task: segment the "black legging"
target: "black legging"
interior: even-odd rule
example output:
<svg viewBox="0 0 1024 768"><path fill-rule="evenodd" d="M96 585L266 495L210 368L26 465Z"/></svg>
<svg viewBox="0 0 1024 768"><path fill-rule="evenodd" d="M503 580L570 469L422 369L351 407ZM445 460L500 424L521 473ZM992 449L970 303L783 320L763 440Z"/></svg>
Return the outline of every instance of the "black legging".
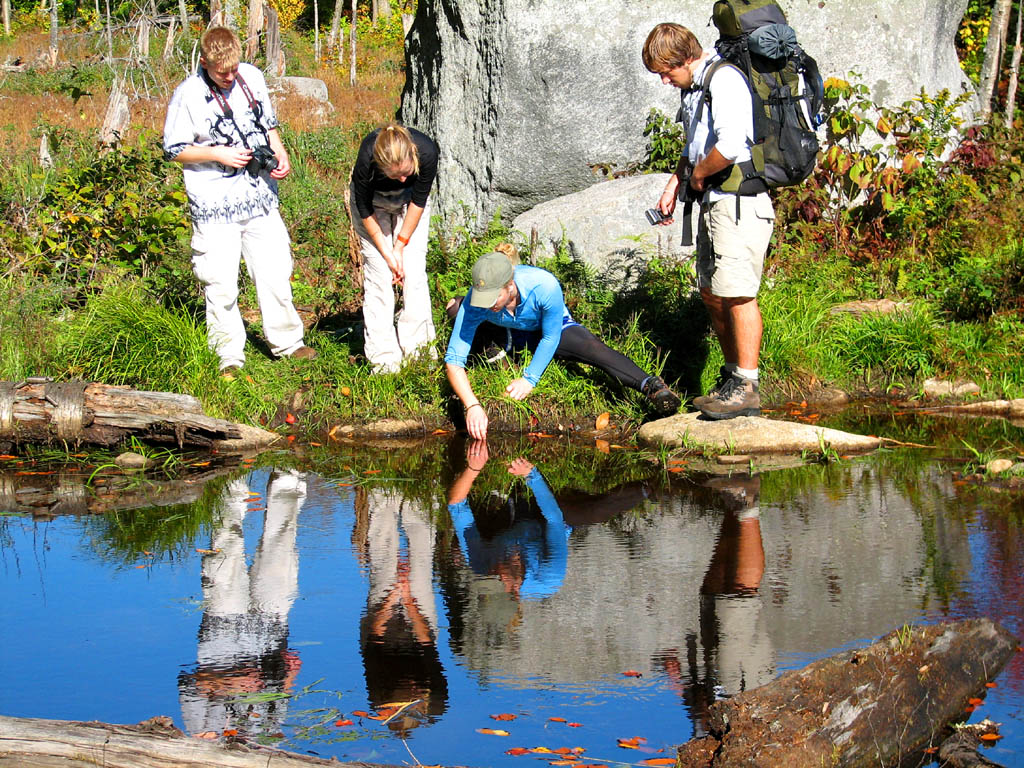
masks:
<svg viewBox="0 0 1024 768"><path fill-rule="evenodd" d="M563 328L559 344L555 353L555 358L592 365L601 369L624 386L639 390L641 385L648 375L626 356L610 348L585 327L575 324ZM479 332L485 330L488 338L497 331L495 339L500 346L505 347L505 328L486 321L478 330L478 336L485 336ZM513 336L525 337L527 348L534 352L541 338L541 331L518 332L513 329ZM460 297L446 310L450 319L454 319L464 297ZM474 349L478 346L474 338Z"/></svg>

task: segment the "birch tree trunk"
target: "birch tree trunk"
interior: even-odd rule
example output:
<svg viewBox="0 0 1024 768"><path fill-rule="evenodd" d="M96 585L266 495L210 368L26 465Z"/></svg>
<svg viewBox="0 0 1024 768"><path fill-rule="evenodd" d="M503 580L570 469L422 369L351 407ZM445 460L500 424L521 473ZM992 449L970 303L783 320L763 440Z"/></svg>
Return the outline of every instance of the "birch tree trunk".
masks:
<svg viewBox="0 0 1024 768"><path fill-rule="evenodd" d="M981 108L978 115L980 122L986 122L990 119L992 112L994 95L1002 58L1003 46L1009 21L1012 0L996 0L991 19L984 57L979 80L979 96L981 100Z"/></svg>
<svg viewBox="0 0 1024 768"><path fill-rule="evenodd" d="M106 24L107 52L107 58L108 62L113 62L112 30L112 26L110 6L110 0L105 0Z"/></svg>
<svg viewBox="0 0 1024 768"><path fill-rule="evenodd" d="M1005 125L1008 130L1012 128L1016 101L1016 94L1018 86L1018 78L1022 53L1022 9L1018 6L1017 15L1017 21L1012 59L1010 68L1005 115Z"/></svg>
<svg viewBox="0 0 1024 768"><path fill-rule="evenodd" d="M372 20L375 24L379 18L389 18L392 12L389 0L372 0Z"/></svg>
<svg viewBox="0 0 1024 768"><path fill-rule="evenodd" d="M327 43L329 55L333 53L335 46L340 46L341 42L339 41L340 23L344 4L343 0L336 0L332 14L332 18L330 30ZM339 63L341 63L340 53L339 55Z"/></svg>
<svg viewBox="0 0 1024 768"><path fill-rule="evenodd" d="M351 0L351 18L350 41L350 86L354 87L356 84L356 44L357 40L356 27L356 10L357 0Z"/></svg>
<svg viewBox="0 0 1024 768"><path fill-rule="evenodd" d="M170 19L163 54L163 60L168 60L173 52L173 46L176 30L177 18L172 16Z"/></svg>
<svg viewBox="0 0 1024 768"><path fill-rule="evenodd" d="M313 0L314 22L314 50L317 69L320 65L320 39L319 16L319 4L318 0Z"/></svg>
<svg viewBox="0 0 1024 768"><path fill-rule="evenodd" d="M51 66L56 66L59 52L58 33L59 33L57 0L50 0L50 19L49 42L49 55Z"/></svg>
<svg viewBox="0 0 1024 768"><path fill-rule="evenodd" d="M9 37L11 36L11 32L10 15L11 11L10 4L10 0L1 0L0 5L2 8L2 12L5 35Z"/></svg>
<svg viewBox="0 0 1024 768"><path fill-rule="evenodd" d="M185 0L178 0L178 7L181 25L183 34L188 38L189 32L188 13Z"/></svg>

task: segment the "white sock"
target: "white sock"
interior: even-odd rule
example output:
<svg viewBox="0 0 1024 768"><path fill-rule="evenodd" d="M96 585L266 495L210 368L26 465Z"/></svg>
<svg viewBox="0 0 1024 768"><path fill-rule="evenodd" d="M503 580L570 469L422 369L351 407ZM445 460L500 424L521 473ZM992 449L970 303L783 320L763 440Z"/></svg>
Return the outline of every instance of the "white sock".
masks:
<svg viewBox="0 0 1024 768"><path fill-rule="evenodd" d="M750 369L745 369L737 366L734 371L735 374L743 378L758 381L758 368Z"/></svg>

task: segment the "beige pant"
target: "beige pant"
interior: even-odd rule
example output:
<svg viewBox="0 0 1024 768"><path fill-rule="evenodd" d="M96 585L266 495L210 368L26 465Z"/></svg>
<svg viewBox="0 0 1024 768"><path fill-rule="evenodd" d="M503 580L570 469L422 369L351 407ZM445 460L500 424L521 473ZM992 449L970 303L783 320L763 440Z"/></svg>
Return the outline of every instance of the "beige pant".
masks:
<svg viewBox="0 0 1024 768"><path fill-rule="evenodd" d="M710 289L712 295L725 298L756 297L760 286L765 255L774 228L774 213L771 200L767 192L754 196L729 197L701 206L697 234L697 265L698 287ZM739 215L737 218L737 198L739 202Z"/></svg>
<svg viewBox="0 0 1024 768"><path fill-rule="evenodd" d="M403 360L412 356L432 342L435 336L426 271L426 256L429 230L430 206L429 201L403 253L405 273L402 310L395 317L395 299L391 270L371 239L358 215L354 215L354 227L359 238L364 264L363 287L364 353L376 372L396 372ZM402 226L408 207L404 206L398 214L375 208L374 215L385 239L393 243Z"/></svg>

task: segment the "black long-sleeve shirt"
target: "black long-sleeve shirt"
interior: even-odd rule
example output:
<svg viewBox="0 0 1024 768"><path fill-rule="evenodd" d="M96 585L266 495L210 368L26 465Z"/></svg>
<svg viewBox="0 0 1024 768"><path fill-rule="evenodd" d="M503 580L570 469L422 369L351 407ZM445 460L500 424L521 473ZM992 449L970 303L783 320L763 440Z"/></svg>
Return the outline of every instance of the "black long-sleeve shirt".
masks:
<svg viewBox="0 0 1024 768"><path fill-rule="evenodd" d="M410 188L412 192L412 203L420 207L425 207L432 186L437 173L438 150L436 143L424 133L412 128L407 128L417 149L419 165L419 172L406 178L404 182L387 177L373 160L373 147L379 133L379 129L368 134L361 143L352 175L354 190L355 205L360 217L366 219L374 213L372 203L374 192L379 191L387 192Z"/></svg>

